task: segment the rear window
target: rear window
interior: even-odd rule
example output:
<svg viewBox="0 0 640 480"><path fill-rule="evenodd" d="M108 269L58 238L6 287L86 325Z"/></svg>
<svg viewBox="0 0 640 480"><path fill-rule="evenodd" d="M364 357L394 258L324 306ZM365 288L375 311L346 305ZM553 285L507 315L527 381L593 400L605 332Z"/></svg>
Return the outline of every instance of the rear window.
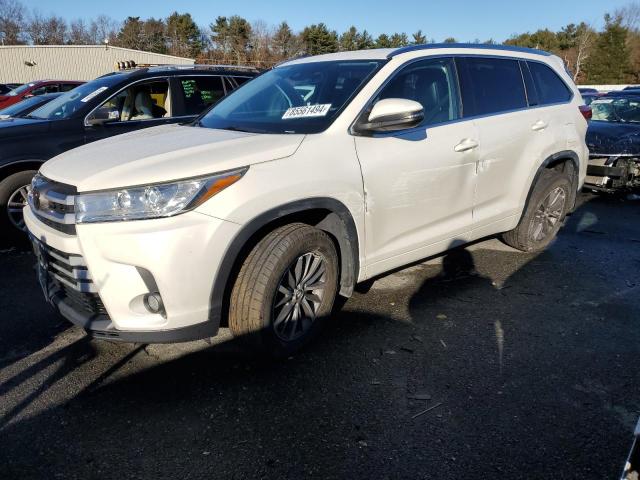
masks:
<svg viewBox="0 0 640 480"><path fill-rule="evenodd" d="M521 70L517 60L477 57L469 57L457 59L460 77L460 82L463 106L463 115L467 117L492 114L525 108L528 107Z"/></svg>
<svg viewBox="0 0 640 480"><path fill-rule="evenodd" d="M537 91L540 105L544 105L568 102L572 95L571 91L556 73L549 66L536 62L527 62Z"/></svg>

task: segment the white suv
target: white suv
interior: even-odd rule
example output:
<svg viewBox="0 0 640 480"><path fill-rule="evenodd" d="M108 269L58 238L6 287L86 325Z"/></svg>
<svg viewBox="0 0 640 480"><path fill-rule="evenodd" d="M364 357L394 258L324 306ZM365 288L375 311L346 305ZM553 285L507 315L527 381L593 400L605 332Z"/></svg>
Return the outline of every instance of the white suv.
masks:
<svg viewBox="0 0 640 480"><path fill-rule="evenodd" d="M25 217L39 260L40 281L46 296L65 317L99 338L136 342L174 342L214 336L222 325L260 349L276 354L289 354L313 337L330 314L337 295L349 297L357 284L388 271L482 237L501 233L505 242L522 251L540 250L553 239L574 202L585 176L588 154L584 140L587 124L580 111L581 97L559 58L540 51L497 46L427 45L402 48L349 52L299 59L280 65L244 85L190 125L163 126L104 140L65 153L44 164L33 183Z"/></svg>

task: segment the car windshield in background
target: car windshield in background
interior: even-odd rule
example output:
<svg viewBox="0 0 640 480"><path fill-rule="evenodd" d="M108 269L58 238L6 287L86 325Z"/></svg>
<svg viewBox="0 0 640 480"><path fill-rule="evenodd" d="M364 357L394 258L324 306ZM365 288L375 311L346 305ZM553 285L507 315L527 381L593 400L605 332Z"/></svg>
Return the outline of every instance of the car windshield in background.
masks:
<svg viewBox="0 0 640 480"><path fill-rule="evenodd" d="M275 68L251 81L221 101L199 121L198 125L206 128L223 129L263 133L317 133L326 129L359 89L383 64L378 61L330 61L326 62L303 63Z"/></svg>
<svg viewBox="0 0 640 480"><path fill-rule="evenodd" d="M22 101L0 110L0 117L4 118L9 117L13 117L21 113L27 109L36 105L44 101L40 96L36 97L33 97L22 100Z"/></svg>
<svg viewBox="0 0 640 480"><path fill-rule="evenodd" d="M120 76L103 77L77 87L67 92L29 114L28 118L53 120L69 118L75 113L85 107L91 100L110 88L114 84L120 80Z"/></svg>
<svg viewBox="0 0 640 480"><path fill-rule="evenodd" d="M612 122L629 123L640 123L640 97L638 98L601 98L593 101L590 106L592 109L592 121Z"/></svg>
<svg viewBox="0 0 640 480"><path fill-rule="evenodd" d="M7 93L8 96L16 96L24 92L35 85L34 83L29 83L20 86L14 89Z"/></svg>

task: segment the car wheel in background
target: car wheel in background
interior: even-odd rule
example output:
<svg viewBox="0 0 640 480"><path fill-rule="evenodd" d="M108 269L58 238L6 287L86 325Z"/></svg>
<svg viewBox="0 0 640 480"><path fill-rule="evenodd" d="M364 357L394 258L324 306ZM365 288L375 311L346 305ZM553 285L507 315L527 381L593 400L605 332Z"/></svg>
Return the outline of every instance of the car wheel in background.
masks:
<svg viewBox="0 0 640 480"><path fill-rule="evenodd" d="M17 240L25 237L26 228L24 221L22 210L27 201L28 188L33 177L38 172L29 170L15 173L0 181L0 234L3 240Z"/></svg>

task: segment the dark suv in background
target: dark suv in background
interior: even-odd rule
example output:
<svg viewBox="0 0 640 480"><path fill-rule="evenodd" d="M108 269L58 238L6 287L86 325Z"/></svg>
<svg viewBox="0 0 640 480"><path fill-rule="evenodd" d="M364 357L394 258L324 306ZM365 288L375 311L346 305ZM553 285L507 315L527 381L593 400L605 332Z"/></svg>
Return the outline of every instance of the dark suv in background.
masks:
<svg viewBox="0 0 640 480"><path fill-rule="evenodd" d="M26 203L28 186L32 178L43 162L61 153L87 143L135 130L164 124L189 122L225 95L257 75L257 71L250 68L210 66L163 66L161 67L137 68L105 75L64 94L22 118L14 119L10 122L0 122L0 233L0 238L9 239L24 229L22 209Z"/></svg>

